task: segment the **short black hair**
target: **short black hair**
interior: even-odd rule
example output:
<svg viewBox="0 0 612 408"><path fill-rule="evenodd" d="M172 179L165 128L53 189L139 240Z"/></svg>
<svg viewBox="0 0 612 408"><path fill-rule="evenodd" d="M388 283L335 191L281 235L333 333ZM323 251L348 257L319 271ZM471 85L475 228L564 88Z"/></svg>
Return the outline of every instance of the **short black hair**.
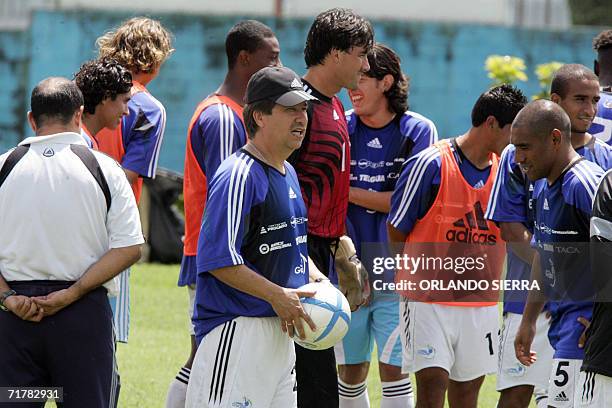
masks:
<svg viewBox="0 0 612 408"><path fill-rule="evenodd" d="M249 139L253 139L255 135L259 128L253 116L253 112L262 112L263 114L270 115L276 103L267 99L263 99L244 106L243 113L243 118L248 137Z"/></svg>
<svg viewBox="0 0 612 408"><path fill-rule="evenodd" d="M523 93L517 88L508 84L504 84L492 88L480 95L472 110L471 118L473 127L477 127L483 124L489 116L493 116L497 121L500 128L512 123L517 114L527 103L527 99Z"/></svg>
<svg viewBox="0 0 612 408"><path fill-rule="evenodd" d="M551 94L556 94L563 98L567 95L570 82L576 80L592 80L598 82L598 78L593 71L592 71L585 66L580 64L565 64L556 71L551 82Z"/></svg>
<svg viewBox="0 0 612 408"><path fill-rule="evenodd" d="M612 48L612 29L608 29L601 32L593 39L593 49L598 52L604 50Z"/></svg>
<svg viewBox="0 0 612 408"><path fill-rule="evenodd" d="M59 122L64 125L68 124L74 115L84 103L82 94L74 82L62 77L49 77L39 82L32 91L31 96L31 111L35 124L39 127L47 122Z"/></svg>
<svg viewBox="0 0 612 408"><path fill-rule="evenodd" d="M228 69L232 69L235 65L240 51L244 50L250 53L254 52L262 46L264 39L275 37L274 33L270 27L256 20L244 20L234 25L227 34L225 42L225 46L228 62Z"/></svg>
<svg viewBox="0 0 612 408"><path fill-rule="evenodd" d="M84 111L89 114L95 114L95 110L97 105L107 98L115 99L117 95L126 93L130 91L132 87L132 77L130 72L113 59L106 58L86 62L81 67L74 77L75 82L83 94L84 104Z"/></svg>
<svg viewBox="0 0 612 408"><path fill-rule="evenodd" d="M326 56L334 49L342 51L348 51L354 47L364 47L366 52L370 50L374 41L374 32L370 23L366 20L349 9L341 8L333 8L319 14L315 19L308 33L304 51L305 61L307 68L317 65L322 64Z"/></svg>
<svg viewBox="0 0 612 408"><path fill-rule="evenodd" d="M380 43L376 43L369 52L367 56L370 68L365 74L369 77L381 80L387 75L392 75L394 81L390 88L384 92L389 104L390 110L398 115L402 115L408 108L408 101L409 79L401 70L401 61L398 55L391 49L385 45Z"/></svg>

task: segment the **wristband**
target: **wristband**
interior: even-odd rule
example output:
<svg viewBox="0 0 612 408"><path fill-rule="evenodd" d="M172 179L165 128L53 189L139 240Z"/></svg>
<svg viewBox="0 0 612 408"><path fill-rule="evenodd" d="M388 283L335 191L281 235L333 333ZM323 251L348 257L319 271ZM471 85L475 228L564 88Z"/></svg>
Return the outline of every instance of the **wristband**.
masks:
<svg viewBox="0 0 612 408"><path fill-rule="evenodd" d="M14 290L9 290L0 294L0 310L4 311L8 311L8 308L5 306L4 305L5 300L9 297L17 294L16 293Z"/></svg>

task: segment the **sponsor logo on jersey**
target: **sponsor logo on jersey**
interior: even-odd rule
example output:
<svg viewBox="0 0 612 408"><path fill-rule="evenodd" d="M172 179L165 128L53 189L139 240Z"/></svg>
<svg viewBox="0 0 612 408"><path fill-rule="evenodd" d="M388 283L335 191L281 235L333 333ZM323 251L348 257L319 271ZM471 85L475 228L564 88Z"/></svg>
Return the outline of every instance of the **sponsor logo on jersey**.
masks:
<svg viewBox="0 0 612 408"><path fill-rule="evenodd" d="M377 137L367 143L367 146L371 148L380 149L384 148Z"/></svg>
<svg viewBox="0 0 612 408"><path fill-rule="evenodd" d="M496 235L488 233L489 229L486 221L484 217L484 213L480 202L476 202L474 206L474 210L467 213L461 218L452 223L454 228L447 230L446 235L447 241L452 242L473 243L483 245L492 245L496 244Z"/></svg>
<svg viewBox="0 0 612 408"><path fill-rule="evenodd" d="M483 187L484 186L484 182L481 180L479 180L474 186L474 188L478 189Z"/></svg>
<svg viewBox="0 0 612 408"><path fill-rule="evenodd" d="M435 355L435 349L432 345L428 345L424 348L422 348L417 350L417 354L418 354L423 357L428 359L432 359Z"/></svg>
<svg viewBox="0 0 612 408"><path fill-rule="evenodd" d="M287 221L275 224L271 224L266 227L262 226L260 232L261 235L268 233L270 231L274 231L283 229L288 227Z"/></svg>
<svg viewBox="0 0 612 408"><path fill-rule="evenodd" d="M299 245L299 244L303 244L307 243L307 235L303 235L296 237L296 244Z"/></svg>
<svg viewBox="0 0 612 408"><path fill-rule="evenodd" d="M260 245L259 250L259 252L263 255L267 254L271 252L283 249L292 246L292 243L287 243L283 241L279 241L269 245L265 243Z"/></svg>
<svg viewBox="0 0 612 408"><path fill-rule="evenodd" d="M549 205L547 200L545 197L543 205L543 210L548 211L549 209Z"/></svg>
<svg viewBox="0 0 612 408"><path fill-rule="evenodd" d="M297 225L305 223L308 219L305 217L293 217L293 215L290 221L291 226L295 228L296 226Z"/></svg>
<svg viewBox="0 0 612 408"><path fill-rule="evenodd" d="M294 273L297 274L305 274L307 269L308 260L307 257L306 257L300 253L300 265L295 267L294 269Z"/></svg>
<svg viewBox="0 0 612 408"><path fill-rule="evenodd" d="M297 197L297 196L293 189L292 189L290 185L289 190L289 198L292 199L298 198Z"/></svg>
<svg viewBox="0 0 612 408"><path fill-rule="evenodd" d="M570 230L555 230L548 226L544 223L543 222L539 224L535 224L535 228L542 232L542 233L550 235L554 234L557 235L579 235L578 231Z"/></svg>
<svg viewBox="0 0 612 408"><path fill-rule="evenodd" d="M358 163L357 164L360 169L371 168L375 169L379 168L383 168L385 166L385 162L384 160L377 162L373 162L369 160L365 159L360 159Z"/></svg>
<svg viewBox="0 0 612 408"><path fill-rule="evenodd" d="M360 174L359 177L359 181L362 182L374 183L383 182L385 181L385 175L378 175L372 176L364 174Z"/></svg>
<svg viewBox="0 0 612 408"><path fill-rule="evenodd" d="M559 402L568 402L569 400L569 399L565 393L566 392L562 391L554 398L554 401Z"/></svg>
<svg viewBox="0 0 612 408"><path fill-rule="evenodd" d="M388 174L387 173L387 178L390 179L397 179L399 177L399 173L392 172Z"/></svg>

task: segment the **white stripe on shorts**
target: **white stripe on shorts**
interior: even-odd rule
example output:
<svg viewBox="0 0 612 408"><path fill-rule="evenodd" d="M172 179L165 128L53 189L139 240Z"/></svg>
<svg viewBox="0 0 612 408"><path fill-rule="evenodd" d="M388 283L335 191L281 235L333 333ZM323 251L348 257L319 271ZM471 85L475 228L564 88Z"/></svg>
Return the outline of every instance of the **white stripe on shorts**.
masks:
<svg viewBox="0 0 612 408"><path fill-rule="evenodd" d="M124 343L128 343L130 319L130 288L129 283L130 269L128 268L119 274L119 293L116 299L116 305L113 316L116 338L117 341Z"/></svg>

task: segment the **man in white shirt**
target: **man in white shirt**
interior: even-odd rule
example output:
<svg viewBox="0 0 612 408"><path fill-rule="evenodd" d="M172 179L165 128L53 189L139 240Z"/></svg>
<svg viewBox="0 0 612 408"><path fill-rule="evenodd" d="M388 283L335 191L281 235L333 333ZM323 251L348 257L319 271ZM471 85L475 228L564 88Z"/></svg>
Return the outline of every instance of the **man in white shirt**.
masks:
<svg viewBox="0 0 612 408"><path fill-rule="evenodd" d="M111 158L88 148L80 134L84 98L75 84L64 78L46 78L33 89L28 120L36 136L27 138L8 154L0 155L0 292L0 384L17 388L30 387L63 387L63 407L108 407L117 403L111 309L107 297L107 290L112 290L114 277L139 259L143 239L136 203L129 184L121 167Z"/></svg>

